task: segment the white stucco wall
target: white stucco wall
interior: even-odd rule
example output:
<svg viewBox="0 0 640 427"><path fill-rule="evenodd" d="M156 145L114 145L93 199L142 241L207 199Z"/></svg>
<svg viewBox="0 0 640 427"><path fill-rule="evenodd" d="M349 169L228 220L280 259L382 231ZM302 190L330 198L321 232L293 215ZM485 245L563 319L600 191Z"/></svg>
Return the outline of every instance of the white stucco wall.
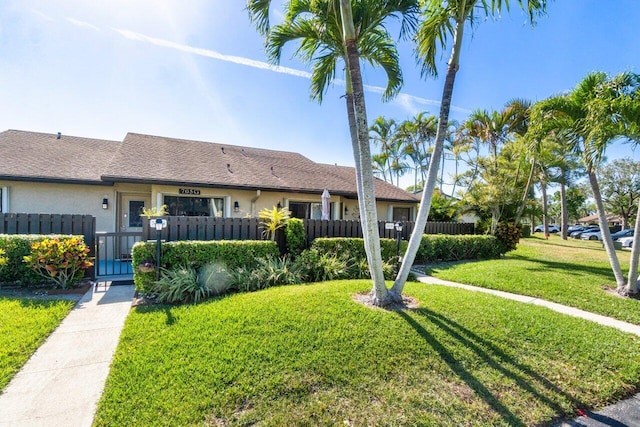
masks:
<svg viewBox="0 0 640 427"><path fill-rule="evenodd" d="M60 184L7 181L0 181L0 187L7 187L9 195L7 213L33 213L56 214L88 214L96 217L96 231L114 231L114 219L115 197L114 188L110 186L103 186L68 184ZM102 208L102 201L105 197L109 200L109 206L106 210Z"/></svg>

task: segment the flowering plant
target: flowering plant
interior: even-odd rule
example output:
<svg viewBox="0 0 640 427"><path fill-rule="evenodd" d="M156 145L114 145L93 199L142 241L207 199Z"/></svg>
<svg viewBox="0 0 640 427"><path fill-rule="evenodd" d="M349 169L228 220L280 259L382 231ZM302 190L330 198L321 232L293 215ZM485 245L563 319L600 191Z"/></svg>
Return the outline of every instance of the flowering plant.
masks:
<svg viewBox="0 0 640 427"><path fill-rule="evenodd" d="M138 268L141 272L145 273L152 272L155 270L155 266L152 260L147 260L140 264L139 264Z"/></svg>

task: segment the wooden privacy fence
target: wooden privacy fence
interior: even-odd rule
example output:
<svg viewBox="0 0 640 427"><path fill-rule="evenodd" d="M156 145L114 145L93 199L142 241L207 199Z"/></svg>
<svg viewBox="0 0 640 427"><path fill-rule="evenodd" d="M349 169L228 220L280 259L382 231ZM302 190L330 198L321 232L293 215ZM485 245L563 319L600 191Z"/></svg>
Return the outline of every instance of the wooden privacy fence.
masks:
<svg viewBox="0 0 640 427"><path fill-rule="evenodd" d="M0 234L39 234L43 235L52 234L60 234L83 235L85 243L90 250L89 256L95 257L95 244L96 218L90 215L72 214L49 214L5 213L0 215ZM87 270L86 274L91 277L95 277L94 272L94 266Z"/></svg>
<svg viewBox="0 0 640 427"><path fill-rule="evenodd" d="M5 213L0 215L0 234L65 234L80 235L84 236L85 243L93 252L96 227L95 217L88 215L56 214L49 214Z"/></svg>
<svg viewBox="0 0 640 427"><path fill-rule="evenodd" d="M161 239L169 241L188 240L260 240L264 238L258 218L229 218L170 216L165 218L167 222L167 227L161 231ZM303 220L308 243L319 237L362 237L362 230L359 220L310 220ZM474 223L452 223L428 222L425 233L432 234L474 234ZM156 230L149 227L149 220L143 220L143 240L155 240L157 236ZM395 238L395 229L385 229L386 221L378 221L380 237ZM415 222L403 222L402 237L407 240L415 226Z"/></svg>

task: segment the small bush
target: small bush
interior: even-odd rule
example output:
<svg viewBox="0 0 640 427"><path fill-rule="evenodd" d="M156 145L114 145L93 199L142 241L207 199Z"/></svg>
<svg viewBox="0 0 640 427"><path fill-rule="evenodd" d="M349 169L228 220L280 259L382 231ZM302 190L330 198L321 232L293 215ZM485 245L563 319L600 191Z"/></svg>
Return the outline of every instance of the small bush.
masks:
<svg viewBox="0 0 640 427"><path fill-rule="evenodd" d="M6 252L2 249L0 249L0 271L1 271L3 267L7 264L8 260L8 259L5 255Z"/></svg>
<svg viewBox="0 0 640 427"><path fill-rule="evenodd" d="M504 248L495 236L461 235L428 235L424 234L422 238L416 257L415 262L420 263L444 261L450 261L474 259L485 259L496 258L504 253Z"/></svg>
<svg viewBox="0 0 640 427"><path fill-rule="evenodd" d="M28 267L35 271L37 274L58 286L64 289L77 283L84 276L84 270L94 265L88 258L89 249L84 243L82 237L72 237L67 239L52 238L32 243L30 255L24 256L24 260Z"/></svg>
<svg viewBox="0 0 640 427"><path fill-rule="evenodd" d="M253 268L241 267L234 270L231 274L233 288L241 292L250 292L275 286L301 283L301 277L298 271L294 268L290 258L286 257L272 257L264 259L258 259L258 266Z"/></svg>
<svg viewBox="0 0 640 427"><path fill-rule="evenodd" d="M526 238L531 237L531 225L529 224L521 224L519 225L521 232L521 237Z"/></svg>
<svg viewBox="0 0 640 427"><path fill-rule="evenodd" d="M507 223L503 222L498 224L495 235L499 242L504 246L505 250L504 252L508 252L516 249L517 245L522 234L521 228L517 226L512 222Z"/></svg>
<svg viewBox="0 0 640 427"><path fill-rule="evenodd" d="M221 295L227 292L231 286L231 276L223 264L219 263L210 263L201 268L198 272L198 282L202 288L210 289L210 295Z"/></svg>
<svg viewBox="0 0 640 427"><path fill-rule="evenodd" d="M290 218L287 222L285 230L287 252L292 256L295 257L301 254L306 247L306 237L302 220L298 218Z"/></svg>
<svg viewBox="0 0 640 427"><path fill-rule="evenodd" d="M0 249L5 251L6 264L4 268L0 270L0 283L19 283L23 285L38 285L46 283L49 280L37 274L34 270L30 269L24 261L24 257L31 254L31 247L32 243L49 238L58 238L62 240L72 237L68 235L0 235Z"/></svg>
<svg viewBox="0 0 640 427"><path fill-rule="evenodd" d="M160 280L155 283L153 287L152 293L156 295L157 301L161 303L168 303L173 304L193 301L198 303L210 295L209 290L199 283L196 271L191 268L180 268L171 270L162 270Z"/></svg>
<svg viewBox="0 0 640 427"><path fill-rule="evenodd" d="M276 243L271 241L177 241L162 244L162 261L160 267L169 270L186 267L195 269L196 271L213 262L221 264L230 272L241 267L252 269L258 265L258 259L277 256L279 252ZM156 264L156 249L155 242L142 242L134 245L132 253L133 265L138 266L147 261L152 261ZM134 281L137 291L147 294L152 289L155 278L155 272L145 273L136 268L134 272Z"/></svg>
<svg viewBox="0 0 640 427"><path fill-rule="evenodd" d="M310 249L302 252L300 256L295 260L294 269L299 272L302 281L307 282L315 282L340 279L353 278L353 272L358 268L354 268L355 264L349 261L346 256L338 256L337 254L321 253L316 249Z"/></svg>

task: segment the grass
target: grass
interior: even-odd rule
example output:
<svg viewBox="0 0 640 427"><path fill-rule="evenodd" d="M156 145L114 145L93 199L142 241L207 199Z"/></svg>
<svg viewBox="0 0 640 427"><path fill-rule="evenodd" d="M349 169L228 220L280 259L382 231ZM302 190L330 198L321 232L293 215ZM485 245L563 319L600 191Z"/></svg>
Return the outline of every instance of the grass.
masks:
<svg viewBox="0 0 640 427"><path fill-rule="evenodd" d="M54 300L46 301L23 298L0 297L0 391L4 389L13 377L17 373L45 339L60 323L73 307L76 302L65 300Z"/></svg>
<svg viewBox="0 0 640 427"><path fill-rule="evenodd" d="M538 237L522 239L516 250L509 253L502 259L465 263L436 265L427 269L427 274L446 280L525 295L533 296L640 325L640 300L620 297L611 292L607 292L604 287L615 290L616 284L604 250L601 243L571 239L564 241L557 236L552 235L548 241ZM625 275L628 269L630 252L619 250L618 255Z"/></svg>
<svg viewBox="0 0 640 427"><path fill-rule="evenodd" d="M128 316L94 423L98 426L125 425L256 425L267 426L296 425L537 425L565 415L573 416L576 409L600 406L633 393L640 385L640 338L538 307L458 289L409 283L405 291L419 301L419 308L397 313L368 308L353 301L353 294L370 290L367 281L338 281L309 285L281 287L216 299L198 305L138 307Z"/></svg>

